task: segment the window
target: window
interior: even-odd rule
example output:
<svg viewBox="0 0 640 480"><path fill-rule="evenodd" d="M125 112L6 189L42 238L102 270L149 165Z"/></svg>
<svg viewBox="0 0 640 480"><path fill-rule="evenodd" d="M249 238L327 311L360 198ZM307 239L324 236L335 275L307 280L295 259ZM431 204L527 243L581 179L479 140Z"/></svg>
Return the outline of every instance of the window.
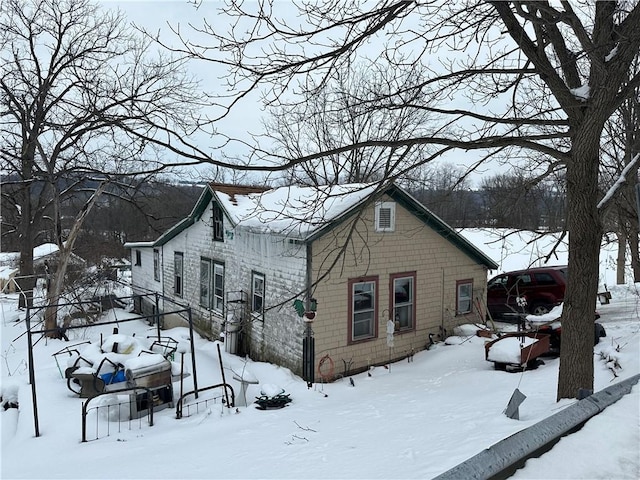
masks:
<svg viewBox="0 0 640 480"><path fill-rule="evenodd" d="M213 241L224 241L224 229L223 216L224 218L223 210L217 202L213 202L212 206L213 214Z"/></svg>
<svg viewBox="0 0 640 480"><path fill-rule="evenodd" d="M223 313L224 307L224 264L220 263L214 263L213 275L213 304L212 306L213 310L219 313Z"/></svg>
<svg viewBox="0 0 640 480"><path fill-rule="evenodd" d="M370 278L351 280L349 282L349 302L350 342L354 342L377 337L377 277L370 277Z"/></svg>
<svg viewBox="0 0 640 480"><path fill-rule="evenodd" d="M539 273L534 273L535 280L537 285L556 285L557 283L552 275L548 273L544 272L537 272Z"/></svg>
<svg viewBox="0 0 640 480"><path fill-rule="evenodd" d="M251 312L262 315L264 308L265 284L265 277L261 274L253 271L252 276L252 291Z"/></svg>
<svg viewBox="0 0 640 480"><path fill-rule="evenodd" d="M215 262L207 258L201 258L200 265L200 305L208 309L212 309L218 313L222 314L224 306L224 264Z"/></svg>
<svg viewBox="0 0 640 480"><path fill-rule="evenodd" d="M473 280L463 280L457 282L456 309L456 314L461 314L470 313L472 310Z"/></svg>
<svg viewBox="0 0 640 480"><path fill-rule="evenodd" d="M391 280L392 296L393 318L396 323L396 330L410 330L415 328L414 324L415 312L415 272L399 274L392 275Z"/></svg>
<svg viewBox="0 0 640 480"><path fill-rule="evenodd" d="M375 228L377 232L391 232L395 230L395 202L377 202L375 209Z"/></svg>
<svg viewBox="0 0 640 480"><path fill-rule="evenodd" d="M141 251L139 250L135 250L135 266L141 266L142 262L141 261Z"/></svg>
<svg viewBox="0 0 640 480"><path fill-rule="evenodd" d="M199 299L200 305L206 308L210 308L211 304L211 278L212 264L210 259L205 258L201 258L200 265L200 290Z"/></svg>
<svg viewBox="0 0 640 480"><path fill-rule="evenodd" d="M179 297L182 297L183 293L183 253L179 252L174 252L174 294Z"/></svg>
<svg viewBox="0 0 640 480"><path fill-rule="evenodd" d="M159 250L154 248L153 253L153 258L154 280L156 281L160 281L160 259Z"/></svg>

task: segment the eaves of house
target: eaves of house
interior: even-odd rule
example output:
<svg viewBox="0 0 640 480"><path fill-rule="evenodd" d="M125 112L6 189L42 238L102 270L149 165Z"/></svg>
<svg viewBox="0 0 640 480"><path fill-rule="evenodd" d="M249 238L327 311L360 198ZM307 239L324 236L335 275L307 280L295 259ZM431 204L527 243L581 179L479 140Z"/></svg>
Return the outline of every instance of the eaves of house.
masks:
<svg viewBox="0 0 640 480"><path fill-rule="evenodd" d="M211 183L204 190L189 215L164 233L155 242L147 243L143 246L158 246L163 245L199 220L214 197L219 204L234 227L240 225L250 230L261 232L274 232L295 237L305 242L311 242L350 217L360 208L385 194L400 204L430 228L446 239L475 261L491 270L499 269L497 264L402 188L393 183L383 187L372 184L349 185L326 187L283 187L272 189L256 186L241 186Z"/></svg>

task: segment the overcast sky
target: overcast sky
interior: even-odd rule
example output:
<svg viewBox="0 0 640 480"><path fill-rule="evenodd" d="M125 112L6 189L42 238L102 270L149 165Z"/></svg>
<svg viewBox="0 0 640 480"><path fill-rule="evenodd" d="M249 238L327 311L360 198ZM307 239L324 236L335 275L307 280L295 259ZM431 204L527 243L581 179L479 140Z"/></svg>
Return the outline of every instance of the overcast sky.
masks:
<svg viewBox="0 0 640 480"><path fill-rule="evenodd" d="M150 32L160 32L162 40L178 47L179 43L171 28L179 28L189 39L195 39L195 33L188 25L202 26L204 17L211 24L220 23L220 29L227 29L226 21L219 15L218 10L224 3L218 1L204 2L197 8L187 0L162 0L158 1L142 0L117 1L113 0L100 0L100 4L105 8L120 9L133 24ZM261 120L263 113L255 95L235 106L226 118L216 124L216 130L231 137L251 141L251 134L258 134L262 132ZM224 93L224 78L227 74L224 68L212 62L194 60L190 70L201 82L203 90L214 93ZM221 151L217 148L221 143L221 138L211 138L205 135L197 135L197 145L206 150L211 148L211 155L220 159ZM239 148L228 148L224 151L231 154L245 153ZM196 170L205 174L212 168L208 166ZM209 39L205 38L204 42L212 43Z"/></svg>

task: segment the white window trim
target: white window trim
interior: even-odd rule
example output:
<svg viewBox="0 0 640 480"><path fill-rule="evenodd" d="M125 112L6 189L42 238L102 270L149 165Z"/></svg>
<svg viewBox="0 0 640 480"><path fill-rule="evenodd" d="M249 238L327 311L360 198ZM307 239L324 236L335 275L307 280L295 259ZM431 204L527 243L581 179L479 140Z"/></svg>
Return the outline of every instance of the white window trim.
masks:
<svg viewBox="0 0 640 480"><path fill-rule="evenodd" d="M376 232L391 232L395 231L395 218L396 202L376 202L375 209L375 228ZM385 216L381 215L381 211L388 210L389 220L389 225L381 225L382 220L385 219Z"/></svg>
<svg viewBox="0 0 640 480"><path fill-rule="evenodd" d="M370 340L377 337L377 327L376 322L377 314L377 305L378 285L377 278L368 278L361 281L350 283L350 290L349 299L351 303L350 309L351 315L349 320L351 324L350 330L351 330L349 342L354 343ZM366 310L356 310L355 305L356 293L356 286L363 284L367 284L371 285L372 299L372 305L370 309ZM355 327L356 323L355 318L358 313L366 312L367 311L371 311L371 317L368 321L369 328L369 332L366 334L355 336Z"/></svg>
<svg viewBox="0 0 640 480"><path fill-rule="evenodd" d="M212 303L211 307L214 312L222 314L224 309L224 286L225 264L213 261L212 278L212 284L211 297ZM222 293L220 296L216 295L216 276L217 274L221 276L222 280ZM216 300L220 300L220 306L218 309L217 305L218 301Z"/></svg>
<svg viewBox="0 0 640 480"><path fill-rule="evenodd" d="M224 212L221 207L217 202L213 202L212 209L212 237L214 241L223 242L224 240Z"/></svg>
<svg viewBox="0 0 640 480"><path fill-rule="evenodd" d="M199 303L203 307L209 309L211 305L211 301L212 295L211 296L212 280L212 264L211 259L202 257L200 261ZM203 295L203 283L205 283L206 291L206 299ZM202 276L206 271L206 279Z"/></svg>
<svg viewBox="0 0 640 480"><path fill-rule="evenodd" d="M473 280L463 280L457 282L456 287L456 315L462 315L470 313L473 311ZM460 294L461 288L465 286L469 286L470 293L468 297L462 297ZM460 309L461 299L467 301L467 298L469 303L469 309L464 311Z"/></svg>
<svg viewBox="0 0 640 480"><path fill-rule="evenodd" d="M174 293L177 297L182 298L184 294L184 256L182 252L174 252ZM178 272L176 267L178 258L180 258L180 272ZM178 277L180 280L180 288L178 292Z"/></svg>
<svg viewBox="0 0 640 480"><path fill-rule="evenodd" d="M252 315L258 318L263 319L263 315L265 306L266 282L265 275L257 272L252 272L251 281L251 311ZM262 307L259 311L254 309L254 297L258 296L262 298ZM256 294L255 283L256 279L262 279L262 290L257 296Z"/></svg>
<svg viewBox="0 0 640 480"><path fill-rule="evenodd" d="M415 286L416 280L415 272L411 274L394 274L392 281L392 310L395 314L397 308L405 307L409 307L410 317L410 324L401 328L399 331L409 331L415 329L415 300L416 290ZM410 300L405 302L396 303L395 298L395 292L396 282L409 279L411 287L410 296Z"/></svg>

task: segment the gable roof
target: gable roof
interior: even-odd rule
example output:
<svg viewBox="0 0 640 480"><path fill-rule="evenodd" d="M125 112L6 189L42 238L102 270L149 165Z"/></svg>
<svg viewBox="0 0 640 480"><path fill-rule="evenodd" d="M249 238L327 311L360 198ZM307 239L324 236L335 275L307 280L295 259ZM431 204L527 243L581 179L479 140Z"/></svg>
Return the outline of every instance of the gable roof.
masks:
<svg viewBox="0 0 640 480"><path fill-rule="evenodd" d="M386 193L400 204L406 208L427 225L477 262L484 265L491 270L495 270L500 267L496 262L479 249L472 243L432 212L410 194L393 183Z"/></svg>
<svg viewBox="0 0 640 480"><path fill-rule="evenodd" d="M219 192L227 195L231 202L235 201L236 196L241 196L256 193L261 193L269 190L269 187L259 186L251 186L224 184L212 182L205 187L189 215L167 230L148 246L158 246L163 245L200 219L214 196L214 192ZM228 212L226 216L230 216Z"/></svg>
<svg viewBox="0 0 640 480"><path fill-rule="evenodd" d="M216 200L232 224L259 233L275 233L294 237L306 241L312 241L352 215L359 208L384 194L395 200L428 226L476 261L490 269L498 269L497 264L403 189L393 183L386 186L375 184L353 184L311 187L288 186L269 189L263 186L245 186L211 183L206 187L188 216L161 235L151 246L162 245L199 220L211 201Z"/></svg>

